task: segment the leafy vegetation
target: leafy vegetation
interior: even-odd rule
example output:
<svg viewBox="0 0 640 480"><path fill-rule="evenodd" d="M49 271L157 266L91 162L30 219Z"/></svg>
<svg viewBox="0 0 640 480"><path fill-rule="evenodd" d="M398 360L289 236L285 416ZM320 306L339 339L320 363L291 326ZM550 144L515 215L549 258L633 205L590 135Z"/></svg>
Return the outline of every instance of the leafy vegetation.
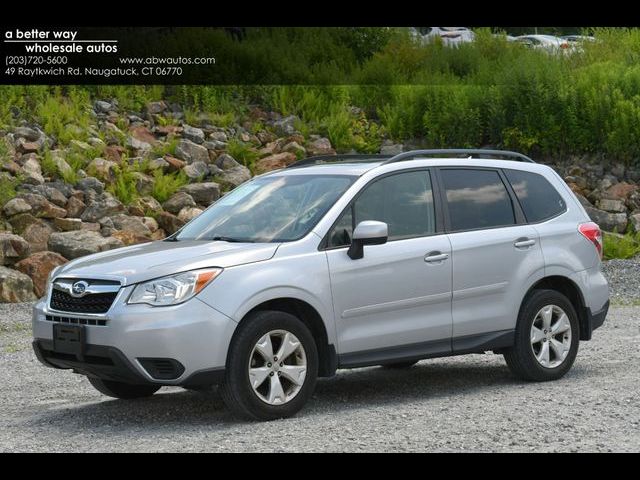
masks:
<svg viewBox="0 0 640 480"><path fill-rule="evenodd" d="M569 54L552 54L509 42L485 28L476 29L476 40L451 49L440 42L420 44L404 30L388 28L311 28L249 29L242 42L229 40L220 29L197 28L180 38L196 47L215 41L220 43L220 58L233 58L233 68L246 72L246 85L122 86L0 86L0 127L17 125L24 120L36 122L56 141L52 148L68 145L72 140L86 140L93 99L114 100L121 111L141 112L149 101L164 100L182 105L185 122L195 125L211 124L224 127L248 122L253 132L269 127L251 116L256 107L298 117L297 129L304 134L319 133L328 136L337 151L376 151L384 138L436 147L457 147L490 145L520 150L531 155L552 157L581 154L600 154L632 165L640 158L640 29L598 28L587 31L598 39ZM157 124L170 124L177 121L171 114L156 116ZM243 157L252 156L241 144L231 145ZM153 153L168 153L174 145L170 144ZM126 132L126 124L117 126Z"/></svg>
<svg viewBox="0 0 640 480"><path fill-rule="evenodd" d="M16 196L16 187L20 184L20 179L16 177L12 177L5 173L0 173L0 205L3 205L10 200Z"/></svg>
<svg viewBox="0 0 640 480"><path fill-rule="evenodd" d="M623 235L605 232L603 240L604 244L603 248L604 258L608 260L616 258L621 259L628 259L640 254L640 232L633 233L629 232Z"/></svg>
<svg viewBox="0 0 640 480"><path fill-rule="evenodd" d="M237 161L244 165L253 171L255 161L258 159L258 153L251 144L234 139L233 139L228 142L226 151L230 155Z"/></svg>
<svg viewBox="0 0 640 480"><path fill-rule="evenodd" d="M162 203L169 199L178 189L188 183L188 179L182 171L172 174L164 174L159 170L154 171L154 182L151 194L155 199Z"/></svg>

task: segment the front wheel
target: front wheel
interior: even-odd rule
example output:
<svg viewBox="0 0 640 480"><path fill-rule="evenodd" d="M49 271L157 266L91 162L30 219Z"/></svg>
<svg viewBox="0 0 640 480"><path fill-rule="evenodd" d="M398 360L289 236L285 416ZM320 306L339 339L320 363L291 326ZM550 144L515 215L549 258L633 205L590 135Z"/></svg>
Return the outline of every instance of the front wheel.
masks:
<svg viewBox="0 0 640 480"><path fill-rule="evenodd" d="M96 377L87 377L92 386L105 395L115 398L122 399L132 399L146 397L150 396L160 389L160 386L156 385L129 384L127 383L101 379Z"/></svg>
<svg viewBox="0 0 640 480"><path fill-rule="evenodd" d="M242 417L251 419L266 420L288 417L299 411L311 395L316 384L318 365L318 356L315 342L308 328L296 317L287 313L275 311L261 311L253 314L246 319L231 343L224 380L220 389L224 402L230 410Z"/></svg>
<svg viewBox="0 0 640 480"><path fill-rule="evenodd" d="M507 364L513 373L525 380L536 381L545 381L558 379L565 375L573 364L577 354L579 342L579 329L577 315L573 306L567 298L559 292L551 290L535 290L524 302L518 319L515 337L515 345L505 351L504 356Z"/></svg>

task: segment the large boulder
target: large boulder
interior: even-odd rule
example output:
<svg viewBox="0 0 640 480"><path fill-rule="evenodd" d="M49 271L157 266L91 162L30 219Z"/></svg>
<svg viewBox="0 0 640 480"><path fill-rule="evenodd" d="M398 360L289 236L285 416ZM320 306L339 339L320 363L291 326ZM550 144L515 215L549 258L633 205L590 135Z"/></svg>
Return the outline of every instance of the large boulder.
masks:
<svg viewBox="0 0 640 480"><path fill-rule="evenodd" d="M42 297L45 293L46 284L49 274L54 268L67 262L67 259L57 253L48 251L42 251L33 254L17 263L15 267L17 270L29 276L33 283L33 287L35 292L38 297Z"/></svg>
<svg viewBox="0 0 640 480"><path fill-rule="evenodd" d="M7 265L12 264L29 255L30 251L30 246L28 242L21 237L17 235L6 233L0 233L0 265Z"/></svg>
<svg viewBox="0 0 640 480"><path fill-rule="evenodd" d="M161 230L163 230L169 235L174 233L182 227L186 223L182 220L181 220L176 216L168 212L161 212L156 218L156 219Z"/></svg>
<svg viewBox="0 0 640 480"><path fill-rule="evenodd" d="M182 139L176 148L175 153L176 157L188 163L198 162L198 161L206 163L209 161L209 154L207 149L201 145L199 145L187 139Z"/></svg>
<svg viewBox="0 0 640 480"><path fill-rule="evenodd" d="M276 132L280 135L286 136L294 134L296 131L295 124L299 121L298 117L294 115L290 115L274 122L273 125Z"/></svg>
<svg viewBox="0 0 640 480"><path fill-rule="evenodd" d="M67 217L74 218L79 218L85 210L86 205L83 201L76 197L72 195L68 200L65 208L67 212Z"/></svg>
<svg viewBox="0 0 640 480"><path fill-rule="evenodd" d="M622 233L626 230L627 224L627 215L624 213L611 213L591 207L586 206L585 209L591 220L598 224L605 231Z"/></svg>
<svg viewBox="0 0 640 480"><path fill-rule="evenodd" d="M217 157L214 163L218 167L224 170L233 169L241 165L231 156L231 155L224 153Z"/></svg>
<svg viewBox="0 0 640 480"><path fill-rule="evenodd" d="M57 206L50 202L42 195L33 193L21 193L18 198L21 198L32 207L32 212L36 217L45 218L50 218L65 217L67 213L64 208Z"/></svg>
<svg viewBox="0 0 640 480"><path fill-rule="evenodd" d="M155 198L148 196L144 196L146 197L141 197L134 200L129 207L129 213L133 215L142 217L150 214L154 214L162 211L162 206Z"/></svg>
<svg viewBox="0 0 640 480"><path fill-rule="evenodd" d="M25 241L29 243L31 253L47 250L49 236L56 230L44 221L39 220L26 226L20 234Z"/></svg>
<svg viewBox="0 0 640 480"><path fill-rule="evenodd" d="M605 198L601 198L597 205L599 209L607 212L616 213L624 213L627 209L624 202L621 200L616 200Z"/></svg>
<svg viewBox="0 0 640 480"><path fill-rule="evenodd" d="M256 163L256 174L261 174L269 171L283 168L295 162L297 158L295 154L288 152L284 152L276 154L260 159Z"/></svg>
<svg viewBox="0 0 640 480"><path fill-rule="evenodd" d="M197 204L207 206L217 200L220 196L220 184L213 182L205 182L203 183L196 183L184 186L180 190L189 194Z"/></svg>
<svg viewBox="0 0 640 480"><path fill-rule="evenodd" d="M201 129L187 125L184 125L182 135L183 133L183 137L193 142L198 144L202 144L205 139L205 135L202 129Z"/></svg>
<svg viewBox="0 0 640 480"><path fill-rule="evenodd" d="M32 208L24 199L20 198L13 198L6 203L3 208L4 214L8 217L16 215L23 213L30 212Z"/></svg>
<svg viewBox="0 0 640 480"><path fill-rule="evenodd" d="M201 214L203 211L202 209L195 207L184 207L178 214L178 219L186 223L190 221L194 218Z"/></svg>
<svg viewBox="0 0 640 480"><path fill-rule="evenodd" d="M323 137L312 141L307 146L307 153L310 155L332 155L336 153L336 152L333 148L329 139Z"/></svg>
<svg viewBox="0 0 640 480"><path fill-rule="evenodd" d="M621 182L612 186L602 194L603 198L606 198L615 200L626 201L626 199L640 188L636 185L630 184L626 182Z"/></svg>
<svg viewBox="0 0 640 480"><path fill-rule="evenodd" d="M113 232L111 236L119 240L126 246L137 244L150 242L151 240L150 236L145 235L132 231L118 230Z"/></svg>
<svg viewBox="0 0 640 480"><path fill-rule="evenodd" d="M49 238L49 250L59 253L66 258L73 259L87 255L124 246L123 242L115 238L109 237L105 238L98 233L93 231L79 230L81 231L59 232L53 233Z"/></svg>
<svg viewBox="0 0 640 480"><path fill-rule="evenodd" d="M230 169L225 170L220 173L216 176L216 180L223 186L230 188L234 188L238 186L251 178L251 173L248 168L247 168L239 164L237 167Z"/></svg>
<svg viewBox="0 0 640 480"><path fill-rule="evenodd" d="M634 214L629 217L629 219L634 230L636 232L640 233L640 212Z"/></svg>
<svg viewBox="0 0 640 480"><path fill-rule="evenodd" d="M104 183L94 177L89 176L78 181L76 186L79 190L83 191L94 190L97 194L101 194L104 190Z"/></svg>
<svg viewBox="0 0 640 480"><path fill-rule="evenodd" d="M186 166L183 170L184 173L190 181L196 181L204 179L208 175L210 171L208 165L201 161L196 161Z"/></svg>
<svg viewBox="0 0 640 480"><path fill-rule="evenodd" d="M150 235L151 231L145 224L142 217L130 216L123 214L119 214L109 217L113 223L114 228L121 231L125 231L134 232L141 235L146 236Z"/></svg>
<svg viewBox="0 0 640 480"><path fill-rule="evenodd" d="M104 192L96 197L94 201L84 210L80 218L86 222L95 222L101 218L107 216L109 216L126 211L124 205L117 199L107 192Z"/></svg>
<svg viewBox="0 0 640 480"><path fill-rule="evenodd" d="M113 181L116 177L116 171L117 163L106 159L100 158L96 158L90 162L87 168L87 171L99 179L108 183Z"/></svg>
<svg viewBox="0 0 640 480"><path fill-rule="evenodd" d="M174 214L178 214L183 208L188 207L195 207L196 203L191 195L185 192L180 191L171 196L166 202L162 205L164 209L170 213Z"/></svg>
<svg viewBox="0 0 640 480"><path fill-rule="evenodd" d="M23 273L0 265L0 303L31 302L37 299L33 291L34 286L30 277Z"/></svg>

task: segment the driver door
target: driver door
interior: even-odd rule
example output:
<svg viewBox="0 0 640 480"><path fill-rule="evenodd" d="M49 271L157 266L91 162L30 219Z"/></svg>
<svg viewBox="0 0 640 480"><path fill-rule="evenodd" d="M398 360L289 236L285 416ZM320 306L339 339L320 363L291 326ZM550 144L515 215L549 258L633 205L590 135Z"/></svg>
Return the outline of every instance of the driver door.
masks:
<svg viewBox="0 0 640 480"><path fill-rule="evenodd" d="M329 233L327 254L338 338L338 345L342 365L373 364L377 358L425 356L450 352L452 328L451 303L452 288L451 247L447 236L436 229L434 199L429 170L412 170L385 176L367 185L343 213ZM367 220L387 222L389 234L386 244L365 246L363 259L352 260L347 254L351 234L358 223Z"/></svg>

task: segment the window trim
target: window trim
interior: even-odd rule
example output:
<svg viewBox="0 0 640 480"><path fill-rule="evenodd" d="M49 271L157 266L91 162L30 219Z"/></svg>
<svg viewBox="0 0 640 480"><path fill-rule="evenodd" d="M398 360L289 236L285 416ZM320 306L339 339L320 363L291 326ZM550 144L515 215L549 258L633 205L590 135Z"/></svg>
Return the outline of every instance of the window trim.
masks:
<svg viewBox="0 0 640 480"><path fill-rule="evenodd" d="M506 168L502 171L509 171L529 173L529 174L536 175L540 177L556 192L563 202L564 205L562 210L555 214L551 216L545 218L538 221L531 221L527 218L521 203L514 189L514 196L518 204L521 209L527 225L536 225L544 223L548 221L556 218L564 214L568 211L568 202L545 176L536 172L524 170L510 168ZM506 180L512 189L511 183L506 173L503 172Z"/></svg>
<svg viewBox="0 0 640 480"><path fill-rule="evenodd" d="M524 214L512 188L501 168L492 167L470 166L444 166L436 167L436 171L439 184L440 200L443 206L445 226L445 232L448 234L466 232L490 230L501 228L508 228L515 227L527 224ZM466 229L453 230L451 226L451 220L448 202L446 198L446 191L441 174L443 170L470 170L491 171L496 172L509 196L514 216L514 223L512 224Z"/></svg>
<svg viewBox="0 0 640 480"><path fill-rule="evenodd" d="M413 172L424 172L429 174L433 199L435 222L435 232L427 235L409 236L402 238L396 238L387 242L388 243L399 241L411 240L418 238L426 238L435 236L445 234L445 227L444 214L441 202L441 196L440 187L436 179L435 167L417 167L405 169L396 170L382 174L370 180L364 185L360 189L349 202L349 204L341 211L323 237L318 246L318 251L331 251L341 249L348 249L351 245L328 247L329 236L338 222L348 209L352 209L352 218L355 218L353 211L354 205L357 200L368 187L375 182L391 176Z"/></svg>

